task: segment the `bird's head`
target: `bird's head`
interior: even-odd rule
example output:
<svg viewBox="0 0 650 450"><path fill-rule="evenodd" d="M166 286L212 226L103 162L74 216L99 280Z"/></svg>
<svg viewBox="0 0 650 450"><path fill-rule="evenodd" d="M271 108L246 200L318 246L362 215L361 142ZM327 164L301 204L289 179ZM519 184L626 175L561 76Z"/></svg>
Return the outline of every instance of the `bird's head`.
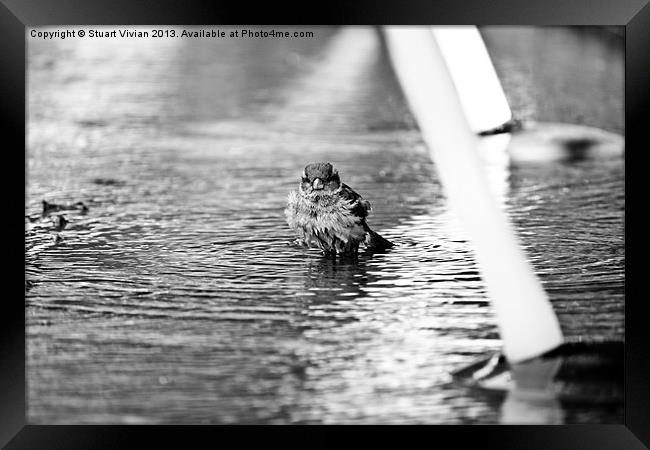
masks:
<svg viewBox="0 0 650 450"><path fill-rule="evenodd" d="M341 183L338 171L328 162L309 163L304 169L300 186L301 192L308 195L313 194L326 194L336 192L340 187Z"/></svg>

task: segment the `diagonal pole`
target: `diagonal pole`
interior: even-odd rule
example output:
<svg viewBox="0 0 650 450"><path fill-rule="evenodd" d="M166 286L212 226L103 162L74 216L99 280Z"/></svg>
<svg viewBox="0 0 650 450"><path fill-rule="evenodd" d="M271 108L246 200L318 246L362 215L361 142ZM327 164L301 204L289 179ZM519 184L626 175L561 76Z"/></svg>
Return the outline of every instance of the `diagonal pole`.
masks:
<svg viewBox="0 0 650 450"><path fill-rule="evenodd" d="M455 87L469 126L473 132L478 133L498 128L512 119L512 113L498 77L477 26L435 26L430 29L439 48Z"/></svg>
<svg viewBox="0 0 650 450"><path fill-rule="evenodd" d="M486 284L489 297L493 306L504 347L504 354L510 362L515 363L534 358L560 345L563 339L557 318L549 300L517 240L510 222L492 195L477 151L478 139L469 124L453 79L431 27L385 27L384 31L387 45L396 75L419 126L423 138L435 163L452 208L459 217L472 243L479 269Z"/></svg>

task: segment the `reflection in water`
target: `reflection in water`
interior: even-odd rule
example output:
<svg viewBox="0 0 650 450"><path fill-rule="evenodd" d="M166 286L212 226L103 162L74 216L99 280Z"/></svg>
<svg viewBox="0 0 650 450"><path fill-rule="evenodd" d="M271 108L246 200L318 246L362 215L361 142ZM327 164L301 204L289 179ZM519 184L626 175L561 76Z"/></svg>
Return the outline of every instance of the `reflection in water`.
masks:
<svg viewBox="0 0 650 450"><path fill-rule="evenodd" d="M327 290L330 295L335 295L361 297L365 296L364 287L370 282L376 281L379 278L375 275L367 273L367 256L362 254L361 257L342 259L334 259L322 257L315 261L309 262L305 285L305 290L310 291Z"/></svg>
<svg viewBox="0 0 650 450"><path fill-rule="evenodd" d="M213 40L190 41L105 40L96 47L83 40L29 42L28 196L26 232L28 416L32 423L493 423L499 420L501 404L449 383L449 372L501 347L495 324L468 243L446 204L440 184L372 30L315 28L317 38L263 41ZM536 167L510 167L494 162L494 185L558 311L564 332L571 338L623 338L623 163L617 160ZM325 159L339 167L342 178L373 204L369 225L398 245L384 254L360 254L358 262L326 260L317 252L289 246L293 237L282 214L288 192L295 188L305 163ZM39 220L43 200L63 204L83 201L89 212L69 211L61 243L54 243L51 219ZM591 410L574 414L565 406L569 422L620 421L620 411Z"/></svg>
<svg viewBox="0 0 650 450"><path fill-rule="evenodd" d="M543 360L538 359L510 366L513 379L513 388L507 392L506 399L501 408L501 423L510 424L563 424L563 413L554 384L555 377L562 363L561 359L551 359Z"/></svg>
<svg viewBox="0 0 650 450"><path fill-rule="evenodd" d="M509 145L511 141L511 135L508 133L489 136L484 136L479 139L478 149L479 155L483 161L486 178L494 196L501 205L505 204L509 192L510 184L510 173L511 157L507 151Z"/></svg>
<svg viewBox="0 0 650 450"><path fill-rule="evenodd" d="M518 389L514 389L508 392L502 407L500 422L504 424L564 424L564 414L556 395L553 391L539 392L541 391L527 391Z"/></svg>

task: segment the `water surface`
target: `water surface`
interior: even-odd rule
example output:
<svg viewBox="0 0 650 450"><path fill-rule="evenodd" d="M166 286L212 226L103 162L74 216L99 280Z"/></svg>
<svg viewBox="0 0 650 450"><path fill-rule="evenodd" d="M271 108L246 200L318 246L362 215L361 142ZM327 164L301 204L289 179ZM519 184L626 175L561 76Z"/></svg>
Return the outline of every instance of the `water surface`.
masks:
<svg viewBox="0 0 650 450"><path fill-rule="evenodd" d="M60 203L84 202L90 210L64 212L70 223L55 244L50 217L26 223L26 293L28 416L32 423L494 423L501 419L503 398L478 394L450 383L449 372L501 347L494 318L467 239L448 207L436 173L372 29L314 28L316 38L279 40L40 40L28 39L28 134L26 215L39 216L42 200ZM567 338L578 340L623 339L624 197L623 160L504 167L495 185L534 266L550 296ZM345 181L373 204L370 226L398 244L385 254L362 254L357 262L325 260L318 252L288 246L293 237L282 216L288 192L296 188L303 166L322 159L335 163ZM561 422L621 422L622 409L575 404L560 411ZM519 84L521 93L531 89L515 66L503 85ZM591 125L621 131L617 119ZM601 96L617 90L601 80ZM594 37L577 34L567 37L579 43Z"/></svg>

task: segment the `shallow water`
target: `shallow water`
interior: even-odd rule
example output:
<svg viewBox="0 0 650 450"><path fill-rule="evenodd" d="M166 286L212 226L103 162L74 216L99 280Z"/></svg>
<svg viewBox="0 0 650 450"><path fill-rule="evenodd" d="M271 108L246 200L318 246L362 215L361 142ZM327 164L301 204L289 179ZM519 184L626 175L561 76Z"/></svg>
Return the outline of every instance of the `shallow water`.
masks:
<svg viewBox="0 0 650 450"><path fill-rule="evenodd" d="M503 398L478 394L450 383L450 372L501 346L486 294L464 234L448 208L435 171L372 29L314 29L316 38L277 40L28 40L29 104L26 215L39 216L42 199L58 203L85 202L89 212L64 211L70 223L55 244L49 218L26 223L28 417L31 423L496 423L503 415ZM567 338L578 340L624 339L623 160L503 167L493 180L530 258L552 300ZM345 181L373 204L370 226L398 244L385 254L362 254L357 263L326 260L318 252L288 246L293 237L282 216L288 192L296 187L304 164L322 159L334 162ZM560 410L563 422L621 422L622 408L573 405ZM616 131L619 121L595 124ZM515 70L505 86L525 74Z"/></svg>

